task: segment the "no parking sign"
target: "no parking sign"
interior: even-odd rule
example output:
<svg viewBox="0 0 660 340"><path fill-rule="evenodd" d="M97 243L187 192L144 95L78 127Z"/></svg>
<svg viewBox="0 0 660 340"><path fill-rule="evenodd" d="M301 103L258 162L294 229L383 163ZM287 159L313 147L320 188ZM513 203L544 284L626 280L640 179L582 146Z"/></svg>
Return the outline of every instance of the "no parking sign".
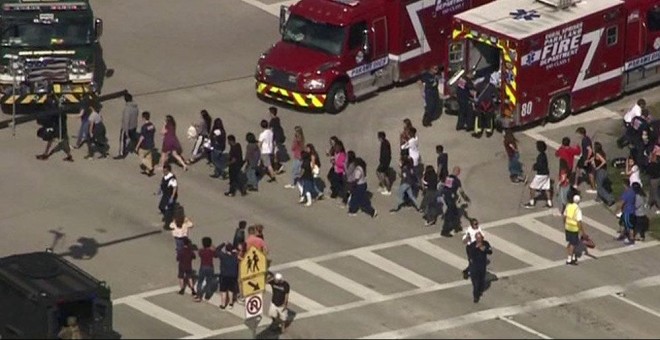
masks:
<svg viewBox="0 0 660 340"><path fill-rule="evenodd" d="M247 319L262 315L263 309L263 294L261 293L259 294L253 295L246 297L245 302L245 314Z"/></svg>

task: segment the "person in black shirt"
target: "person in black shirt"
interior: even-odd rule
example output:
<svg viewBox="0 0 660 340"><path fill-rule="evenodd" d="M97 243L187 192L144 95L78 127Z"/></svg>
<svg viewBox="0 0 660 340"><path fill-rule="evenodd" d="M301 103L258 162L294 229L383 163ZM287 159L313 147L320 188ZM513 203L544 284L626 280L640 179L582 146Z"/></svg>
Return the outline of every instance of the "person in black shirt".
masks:
<svg viewBox="0 0 660 340"><path fill-rule="evenodd" d="M448 237L452 237L451 231L459 232L462 231L461 222L461 218L464 214L461 207L459 209L459 199L470 202L469 198L462 189L462 184L459 177L461 171L460 167L454 167L451 175L448 176L445 181L441 193L446 205L445 215L441 233L441 236Z"/></svg>
<svg viewBox="0 0 660 340"><path fill-rule="evenodd" d="M286 329L288 317L288 304L290 289L288 282L283 279L282 274L277 273L270 277L268 281L272 289L272 299L268 315L273 319L273 324L278 324L283 334Z"/></svg>
<svg viewBox="0 0 660 340"><path fill-rule="evenodd" d="M432 165L427 165L424 171L422 181L424 192L421 207L424 211L425 226L433 225L437 222L437 218L439 214L438 195L437 189L438 185L438 177Z"/></svg>
<svg viewBox="0 0 660 340"><path fill-rule="evenodd" d="M530 208L535 207L537 191L541 191L543 196L545 196L547 201L546 208L552 208L553 204L551 191L551 182L549 174L549 170L547 156L545 152L547 149L546 143L542 141L536 141L536 147L538 152L537 159L533 166L533 169L536 173L529 187L530 189L530 201L523 207Z"/></svg>
<svg viewBox="0 0 660 340"><path fill-rule="evenodd" d="M247 193L242 183L241 175L241 171L243 164L243 157L241 145L236 141L235 135L229 135L227 138L230 146L228 167L229 169L229 190L223 194L226 196L231 197L235 196L236 189L240 190L241 193L244 197Z"/></svg>
<svg viewBox="0 0 660 340"><path fill-rule="evenodd" d="M587 174L591 188L586 190L587 193L596 193L596 188L594 168L593 164L594 160L594 153L592 140L587 136L585 127L579 127L575 130L581 140L581 154L577 163L574 186L577 188L580 182L582 175L581 171L583 171Z"/></svg>
<svg viewBox="0 0 660 340"><path fill-rule="evenodd" d="M385 132L381 131L378 134L378 139L380 143L380 147L379 164L376 170L379 183L379 192L384 195L391 195L391 187L392 185L388 174L390 168L392 155L390 142L387 140Z"/></svg>
<svg viewBox="0 0 660 340"><path fill-rule="evenodd" d="M281 163L283 161L282 159L283 153L286 153L286 147L283 145L286 139L283 127L282 129L280 118L277 115L278 112L276 107L272 106L269 109L270 117L269 126L273 133L273 142L274 146L273 153L273 162L272 166L276 174L280 174L284 172L284 169Z"/></svg>
<svg viewBox="0 0 660 340"><path fill-rule="evenodd" d="M660 151L660 146L656 143L653 150L650 155L649 159L649 163L647 169L647 173L649 177L650 186L649 191L649 196L648 205L649 209L654 206L656 210L655 213L660 215L660 195L658 191L658 188L660 184L660 160L657 153Z"/></svg>
<svg viewBox="0 0 660 340"><path fill-rule="evenodd" d="M422 94L425 104L424 113L422 122L422 126L429 127L432 125L432 121L436 116L440 108L440 100L438 87L439 83L439 75L438 77L439 68L437 65L433 65L425 72L421 75L420 86L422 89Z"/></svg>
<svg viewBox="0 0 660 340"><path fill-rule="evenodd" d="M140 135L136 145L136 152L139 156L141 163L142 173L150 177L154 175L154 167L152 155L155 148L154 136L155 132L155 126L150 120L150 112L146 111L141 113L144 122L140 130Z"/></svg>
<svg viewBox="0 0 660 340"><path fill-rule="evenodd" d="M421 211L417 203L412 189L418 184L418 179L413 168L412 159L406 156L403 156L400 161L401 173L401 180L397 195L397 206L389 211L392 213L398 212L404 205L407 199L411 202L417 211Z"/></svg>
<svg viewBox="0 0 660 340"><path fill-rule="evenodd" d="M486 287L486 276L488 260L488 255L492 254L492 250L490 244L483 237L482 233L477 233L476 236L477 241L470 247L470 267L469 272L473 287L473 302L478 303Z"/></svg>
<svg viewBox="0 0 660 340"><path fill-rule="evenodd" d="M437 161L437 169L438 179L440 183L444 183L448 175L448 154L444 152L444 148L443 145L436 145Z"/></svg>
<svg viewBox="0 0 660 340"><path fill-rule="evenodd" d="M42 119L38 119L38 123L43 126L37 131L37 135L45 141L46 141L46 147L44 153L36 156L37 160L47 160L52 152L51 147L54 139L59 139L59 145L66 155L63 161L73 162L73 158L71 152L67 127L67 118L66 114L62 114L58 115L49 115ZM61 131L59 130L61 125Z"/></svg>

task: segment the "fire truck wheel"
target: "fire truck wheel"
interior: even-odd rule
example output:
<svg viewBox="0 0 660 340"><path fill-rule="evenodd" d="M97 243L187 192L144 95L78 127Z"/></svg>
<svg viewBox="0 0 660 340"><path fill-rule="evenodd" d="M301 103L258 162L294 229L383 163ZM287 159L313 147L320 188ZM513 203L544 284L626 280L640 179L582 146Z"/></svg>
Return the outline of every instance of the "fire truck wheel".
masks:
<svg viewBox="0 0 660 340"><path fill-rule="evenodd" d="M348 104L348 99L345 85L340 82L333 84L330 89L327 96L325 103L325 111L332 114L336 114L344 110Z"/></svg>
<svg viewBox="0 0 660 340"><path fill-rule="evenodd" d="M552 122L557 122L562 120L566 118L570 113L569 97L565 95L559 96L553 99L549 107L548 121Z"/></svg>

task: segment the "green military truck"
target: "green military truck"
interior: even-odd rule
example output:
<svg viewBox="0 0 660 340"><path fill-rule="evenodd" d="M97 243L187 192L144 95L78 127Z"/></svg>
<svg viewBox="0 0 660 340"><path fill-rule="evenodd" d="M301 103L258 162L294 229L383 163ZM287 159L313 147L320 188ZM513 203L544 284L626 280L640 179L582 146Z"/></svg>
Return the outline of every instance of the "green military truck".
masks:
<svg viewBox="0 0 660 340"><path fill-rule="evenodd" d="M120 335L113 330L112 305L109 287L103 282L96 279L56 254L46 251L11 256L0 259L0 339L55 339L69 317L76 317L84 339L118 339Z"/></svg>
<svg viewBox="0 0 660 340"><path fill-rule="evenodd" d="M102 19L95 18L88 0L0 0L0 103L4 112L9 114L17 105L21 108L56 102L66 105L77 104L84 98L98 93L103 74L99 75L99 71L104 72L100 52L99 39L102 33Z"/></svg>

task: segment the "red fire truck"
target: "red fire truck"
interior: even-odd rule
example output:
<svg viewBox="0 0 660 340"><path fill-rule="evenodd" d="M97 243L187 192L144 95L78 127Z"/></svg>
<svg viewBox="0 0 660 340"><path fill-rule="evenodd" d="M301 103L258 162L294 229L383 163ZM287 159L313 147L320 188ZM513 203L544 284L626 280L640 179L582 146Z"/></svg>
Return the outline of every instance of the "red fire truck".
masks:
<svg viewBox="0 0 660 340"><path fill-rule="evenodd" d="M462 71L451 78L453 83L463 73L471 75L477 89L492 85L500 102L500 116L503 127L521 126L539 120L558 121L569 115L660 80L660 0L500 0L454 16L453 39L466 45Z"/></svg>
<svg viewBox="0 0 660 340"><path fill-rule="evenodd" d="M329 113L341 112L349 102L395 83L400 83L412 80L433 64L445 65L454 57L460 57L461 53L451 53L451 19L452 15L493 0L301 0L288 8L282 7L280 18L280 31L283 38L260 56L256 69L256 90L258 95L305 108L325 109Z"/></svg>

